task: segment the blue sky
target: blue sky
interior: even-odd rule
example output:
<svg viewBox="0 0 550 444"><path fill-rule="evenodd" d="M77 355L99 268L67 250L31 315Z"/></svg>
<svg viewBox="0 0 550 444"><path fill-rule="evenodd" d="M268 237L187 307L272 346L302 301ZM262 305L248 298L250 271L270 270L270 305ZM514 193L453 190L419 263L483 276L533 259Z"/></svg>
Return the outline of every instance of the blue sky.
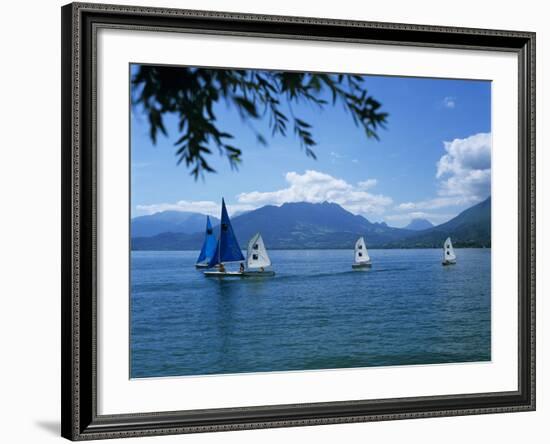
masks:
<svg viewBox="0 0 550 444"><path fill-rule="evenodd" d="M316 146L317 161L307 157L293 134L271 137L266 122L253 125L268 138L267 148L258 144L254 133L234 109L221 104L215 108L219 128L234 135L233 145L243 148L242 163L238 171L231 170L228 161L214 150L209 163L218 171L195 181L183 163L178 166L173 143L178 137L175 115L165 118L169 137L160 136L155 146L149 138L148 121L139 108L134 108L131 117L131 205L133 217L165 210L195 211L219 216L221 196L224 196L230 213L250 210L268 204L280 205L286 201L335 202L354 213L363 215L372 221L384 221L393 226L405 226L412 218L423 217L438 225L490 195L491 111L491 82L484 81L372 76L365 76L365 84L369 92L389 114L387 128L379 131L380 140L368 139L341 105L328 106L323 110L309 104L293 105L294 114L312 125Z"/></svg>

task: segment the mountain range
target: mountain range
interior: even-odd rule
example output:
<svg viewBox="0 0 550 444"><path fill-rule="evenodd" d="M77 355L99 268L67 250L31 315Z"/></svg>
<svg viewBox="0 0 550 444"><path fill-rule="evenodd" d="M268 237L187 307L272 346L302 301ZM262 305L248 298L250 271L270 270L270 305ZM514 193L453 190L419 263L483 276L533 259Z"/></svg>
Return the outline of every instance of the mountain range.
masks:
<svg viewBox="0 0 550 444"><path fill-rule="evenodd" d="M410 230L416 231L420 231L428 229L433 227L434 226L431 222L426 219L418 218L414 218L416 219L412 219L410 223L406 226L403 228Z"/></svg>
<svg viewBox="0 0 550 444"><path fill-rule="evenodd" d="M489 196L487 199L465 210L455 217L447 222L429 229L418 232L399 241L392 243L386 247L403 248L433 248L440 247L447 237L451 237L454 246L459 247L491 247L491 199Z"/></svg>
<svg viewBox="0 0 550 444"><path fill-rule="evenodd" d="M190 234L204 231L206 226L205 215L199 213L179 211L163 211L154 214L136 217L131 220L131 237L148 237L168 232L175 233L185 233ZM211 222L213 226L219 224L219 219L210 216Z"/></svg>
<svg viewBox="0 0 550 444"><path fill-rule="evenodd" d="M440 247L447 236L451 236L454 246L481 247L490 247L491 207L490 198L464 211L454 218L443 224L424 229L430 221L417 222L404 228L393 228L384 223L372 223L362 216L354 215L335 203L286 203L278 207L269 205L232 217L232 224L241 247L257 232L261 232L268 249L297 249L352 248L357 236L365 236L369 248L427 248ZM200 249L204 237L205 215L170 211L134 218L131 225L133 250L195 250ZM219 228L219 220L211 217L215 233Z"/></svg>

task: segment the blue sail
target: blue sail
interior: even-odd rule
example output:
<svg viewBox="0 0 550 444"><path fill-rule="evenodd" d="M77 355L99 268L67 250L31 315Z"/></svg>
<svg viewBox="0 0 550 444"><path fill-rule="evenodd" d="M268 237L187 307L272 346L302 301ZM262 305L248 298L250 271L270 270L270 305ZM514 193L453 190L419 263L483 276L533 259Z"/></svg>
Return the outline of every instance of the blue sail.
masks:
<svg viewBox="0 0 550 444"><path fill-rule="evenodd" d="M201 251L198 258L196 262L197 264L202 263L208 263L212 258L216 248L217 241L213 231L209 217L207 215L207 219L205 236Z"/></svg>
<svg viewBox="0 0 550 444"><path fill-rule="evenodd" d="M211 259L208 264L209 268L218 264L228 262L244 261L244 257L237 240L234 234L226 208L224 200L222 198L222 207L220 229L220 234L216 248L216 249Z"/></svg>

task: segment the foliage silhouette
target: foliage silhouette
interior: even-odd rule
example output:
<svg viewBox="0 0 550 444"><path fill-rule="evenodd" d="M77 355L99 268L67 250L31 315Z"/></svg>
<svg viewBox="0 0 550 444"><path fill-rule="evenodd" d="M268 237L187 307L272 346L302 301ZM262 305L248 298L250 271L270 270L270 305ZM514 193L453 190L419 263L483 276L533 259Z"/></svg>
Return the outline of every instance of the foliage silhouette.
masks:
<svg viewBox="0 0 550 444"><path fill-rule="evenodd" d="M232 168L237 168L241 161L242 149L231 143L232 134L220 128L214 110L214 105L222 100L234 107L243 119L249 122L267 118L272 135L286 136L291 128L307 156L316 158L313 148L316 144L311 125L294 114L293 105L303 101L321 107L341 103L348 112L356 125L363 128L367 138L379 139L377 130L385 125L388 114L380 110L381 104L368 94L362 76L350 74L336 74L230 69L212 69L185 67L139 65L132 78L132 105L142 107L148 118L151 141L156 144L158 132L168 135L162 117L169 112L178 115L180 136L175 143L178 164L184 162L196 179L205 172L215 172L207 160L213 146L223 155L227 156ZM268 140L259 132L252 128L256 135L258 143L266 145Z"/></svg>

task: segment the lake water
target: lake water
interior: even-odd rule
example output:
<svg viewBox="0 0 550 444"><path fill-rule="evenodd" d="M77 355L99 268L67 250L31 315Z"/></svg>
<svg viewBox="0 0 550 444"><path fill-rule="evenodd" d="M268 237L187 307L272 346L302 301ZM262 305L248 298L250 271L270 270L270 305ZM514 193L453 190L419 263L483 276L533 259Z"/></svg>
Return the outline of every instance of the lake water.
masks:
<svg viewBox="0 0 550 444"><path fill-rule="evenodd" d="M442 250L423 249L419 250L368 250L374 265L366 271L351 271L353 252L342 250L269 251L277 276L270 278L207 278L193 266L198 252L162 252L134 251L131 255L131 278L130 373L133 378L166 376L319 369L481 361L491 360L491 249L456 249L458 264L445 267L441 265Z"/></svg>

